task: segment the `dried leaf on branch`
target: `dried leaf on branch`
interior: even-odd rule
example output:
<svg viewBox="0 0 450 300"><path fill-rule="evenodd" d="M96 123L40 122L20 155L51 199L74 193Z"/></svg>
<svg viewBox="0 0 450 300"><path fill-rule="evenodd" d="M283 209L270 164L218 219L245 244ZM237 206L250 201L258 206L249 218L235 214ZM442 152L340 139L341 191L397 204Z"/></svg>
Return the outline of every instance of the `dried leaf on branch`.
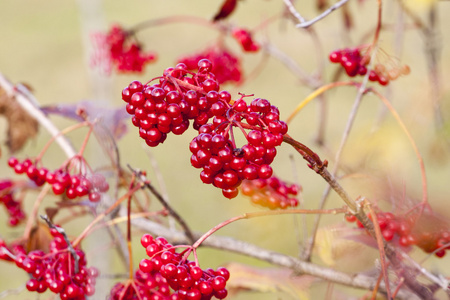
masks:
<svg viewBox="0 0 450 300"><path fill-rule="evenodd" d="M23 148L28 139L35 137L39 129L38 122L33 118L18 104L13 96L9 96L4 89L0 88L0 115L3 115L6 119L8 123L6 145L11 153L16 152Z"/></svg>

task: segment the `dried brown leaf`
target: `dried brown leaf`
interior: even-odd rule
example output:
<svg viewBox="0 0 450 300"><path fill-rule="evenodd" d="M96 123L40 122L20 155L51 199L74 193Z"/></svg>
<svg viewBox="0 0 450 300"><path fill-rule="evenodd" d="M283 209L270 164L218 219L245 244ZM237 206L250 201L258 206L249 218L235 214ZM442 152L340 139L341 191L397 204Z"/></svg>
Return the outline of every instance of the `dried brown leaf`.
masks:
<svg viewBox="0 0 450 300"><path fill-rule="evenodd" d="M307 275L295 276L293 275L291 270L271 268L258 268L235 263L231 263L226 266L231 275L227 283L227 288L230 294L236 293L242 290L249 290L261 292L275 292L279 291L284 292L296 299L305 300L309 300L309 289L311 285L316 279L312 276Z"/></svg>
<svg viewBox="0 0 450 300"><path fill-rule="evenodd" d="M43 223L39 222L37 226L32 229L30 233L30 236L27 243L27 252L35 250L41 250L48 254L49 251L49 246L52 239L53 239L50 233L50 231L47 225Z"/></svg>
<svg viewBox="0 0 450 300"><path fill-rule="evenodd" d="M33 138L37 134L39 126L38 122L25 111L17 102L13 96L10 96L0 87L0 115L3 115L6 119L8 123L6 145L11 153L16 152L23 148L28 139Z"/></svg>

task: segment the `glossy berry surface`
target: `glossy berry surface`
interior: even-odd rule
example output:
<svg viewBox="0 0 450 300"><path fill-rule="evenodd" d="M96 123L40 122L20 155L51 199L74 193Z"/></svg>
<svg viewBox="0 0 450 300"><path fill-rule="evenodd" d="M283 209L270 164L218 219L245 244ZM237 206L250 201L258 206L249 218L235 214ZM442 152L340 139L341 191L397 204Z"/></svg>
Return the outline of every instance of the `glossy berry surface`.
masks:
<svg viewBox="0 0 450 300"><path fill-rule="evenodd" d="M15 158L10 158L10 162L7 164L18 174L26 173L27 177L38 186L41 186L46 183L50 184L55 195L65 195L68 199L72 199L86 196L92 202L97 202L101 200L101 193L106 193L109 189L109 185L104 176L98 173L94 173L89 175L79 174L70 174L65 168L61 168L54 171L50 171L44 167L37 167L36 164L29 159L25 159L22 163Z"/></svg>

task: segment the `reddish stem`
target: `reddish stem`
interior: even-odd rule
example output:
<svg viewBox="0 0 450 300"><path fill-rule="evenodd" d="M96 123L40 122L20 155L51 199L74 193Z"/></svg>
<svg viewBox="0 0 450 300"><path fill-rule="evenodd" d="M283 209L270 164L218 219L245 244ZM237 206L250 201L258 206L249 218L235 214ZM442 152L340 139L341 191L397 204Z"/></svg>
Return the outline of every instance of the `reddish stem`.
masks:
<svg viewBox="0 0 450 300"><path fill-rule="evenodd" d="M256 217L269 216L273 215L294 214L333 214L344 213L348 212L347 206L342 208L325 210L315 209L311 210L305 209L295 209L285 210L265 211L259 212L245 213L242 215L234 217L217 225L211 229L198 239L192 246L193 250L194 249L198 248L204 240L205 240L214 233L223 227L229 224L242 219L248 219Z"/></svg>
<svg viewBox="0 0 450 300"><path fill-rule="evenodd" d="M84 230L77 238L72 244L74 248L75 247L83 240L94 225L95 225L107 215L110 213L119 205L131 195L141 188L141 187L142 186L138 185L132 189L128 191L125 195L120 198L105 211L97 216Z"/></svg>
<svg viewBox="0 0 450 300"><path fill-rule="evenodd" d="M132 254L131 233L131 216L130 218L131 212L131 203L132 195L134 194L129 194L127 202L127 243L129 255L128 254L129 260L129 279L133 279L133 262ZM134 186L135 182L135 176L133 173L130 185L129 190L132 190Z"/></svg>

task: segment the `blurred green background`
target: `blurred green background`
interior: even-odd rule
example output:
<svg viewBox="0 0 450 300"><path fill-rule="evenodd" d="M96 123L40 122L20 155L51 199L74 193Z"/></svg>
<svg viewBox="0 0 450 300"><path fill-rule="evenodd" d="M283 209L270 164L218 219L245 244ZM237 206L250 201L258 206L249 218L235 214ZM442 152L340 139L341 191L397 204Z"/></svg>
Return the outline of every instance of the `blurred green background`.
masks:
<svg viewBox="0 0 450 300"><path fill-rule="evenodd" d="M90 36L95 32L106 31L114 22L128 27L145 20L177 15L188 15L211 19L220 7L221 1L180 0L80 1L19 1L3 0L0 4L0 72L15 83L27 83L41 104L74 103L87 99L104 108L125 107L119 93L132 80L146 81L161 74L164 69L175 64L178 57L198 51L216 42L218 35L216 31L196 25L177 23L151 28L137 34L145 49L157 52L158 62L148 65L143 74L114 74L107 76L91 66L92 45ZM391 100L417 143L426 165L430 203L444 218L449 219L448 190L450 174L448 121L436 130L433 113L424 38L406 15L401 14L397 1L385 1L383 13L384 26L380 39L380 46L390 56L411 67L411 74L400 78L385 88L374 86ZM352 197L362 195L388 210L396 202L409 199L421 200L420 170L412 148L398 125L376 97L369 95L364 98L342 157L342 164L352 176L342 179L342 183ZM227 200L212 186L202 184L198 178L199 171L190 166L188 145L195 134L191 128L182 136L169 136L163 145L148 150L135 129L130 126L128 134L118 142L122 163L147 170L151 179L155 179L148 153L157 161L171 202L195 231L205 231L225 220L245 212L260 210L243 197ZM338 67L327 61L329 51L370 42L376 23L376 1L351 1L347 4L353 20L353 28L346 34L340 10L313 26L324 49L318 51L307 31L295 29L289 19L272 21L257 31L256 39L272 44L287 55L308 73L315 72L319 63L325 64L324 83L332 81ZM327 109L325 144L322 148L314 142L318 126L318 103L312 102L291 122L289 134L314 149L324 159L329 159L331 167L356 94L355 88L342 87L326 93ZM242 86L224 85L235 96L240 92L268 99L280 108L282 118L286 118L292 111L312 90L302 85L293 73L276 58L268 58L261 72ZM232 236L287 255L298 256L303 230L300 217L276 216L237 222L220 230L218 234ZM292 183L297 177L304 190L302 197L307 208L315 208L326 185L289 146L282 145L274 164L275 174ZM283 12L283 1L267 0L242 0L228 22L252 29ZM442 86L441 108L445 121L450 118L448 83L450 73L448 20L444 18L450 10L450 3L438 3L437 41L441 51L438 71ZM110 240L104 233L97 232L82 246L88 250L88 262L110 267L111 274L126 273L113 251L96 250L94 239ZM237 261L260 267L269 267L266 263L215 250L201 249L199 255L201 266L214 268L228 262ZM19 288L27 278L23 271L0 261L0 291ZM337 261L335 268L346 271L362 270L373 266L377 251L365 249L360 259ZM243 54L233 40L226 38L227 46L241 56L244 71L247 75L264 60L263 53ZM50 136L42 128L39 135L16 155L20 158L37 155ZM0 178L13 175L6 164L8 153L4 146L6 121L0 118L2 156L0 160ZM242 292L231 299L291 299L286 293L272 293ZM423 265L447 276L450 265L448 255L442 259L430 258ZM6 241L19 237L22 227L10 229L5 224L6 215L0 210L0 234ZM88 145L86 157L95 166L101 166L103 155L95 141ZM55 168L65 159L58 147L51 147L43 162ZM116 280L104 277L98 280L98 294L92 299L103 299ZM297 6L308 20L318 14L314 1L302 2ZM67 225L67 231L75 237L91 219L87 217ZM313 299L324 299L327 284L318 282L312 287ZM135 232L135 266L145 253L138 241L142 232ZM324 216L322 226L330 226L343 223L343 216ZM333 299L340 299L342 291L361 296L361 292L335 286ZM10 295L4 299L36 299L36 295L24 292ZM428 5L413 10L425 22L429 22ZM79 145L86 131L82 130L69 135L75 146ZM340 207L343 203L332 193L327 208ZM71 122L55 116L54 121L60 129L69 126ZM418 260L426 257L420 250L411 254ZM26 208L32 208L32 198L26 198ZM405 21L404 30L397 30L401 20ZM309 216L306 223L310 228L314 216ZM312 261L324 264L316 255ZM51 299L51 295L45 294L39 299ZM348 231L352 232L352 226L345 225Z"/></svg>

